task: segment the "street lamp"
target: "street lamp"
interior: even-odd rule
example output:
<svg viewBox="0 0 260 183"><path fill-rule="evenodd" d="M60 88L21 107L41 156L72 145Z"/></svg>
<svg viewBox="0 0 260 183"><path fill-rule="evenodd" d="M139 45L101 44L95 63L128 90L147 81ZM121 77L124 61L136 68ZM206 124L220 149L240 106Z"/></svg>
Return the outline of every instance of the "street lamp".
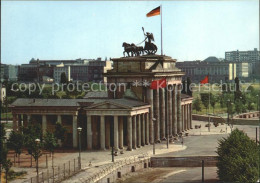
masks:
<svg viewBox="0 0 260 183"><path fill-rule="evenodd" d="M260 118L259 105L259 95L258 94L256 95L257 99L257 109L259 122L260 122ZM257 135L258 129L256 126L256 145L258 142L258 138Z"/></svg>
<svg viewBox="0 0 260 183"><path fill-rule="evenodd" d="M82 128L80 127L77 128L79 135L79 169L81 169L81 134Z"/></svg>
<svg viewBox="0 0 260 183"><path fill-rule="evenodd" d="M36 161L36 165L37 179L37 183L39 182L39 178L38 165L38 160L39 156L38 151L39 146L38 146L40 142L40 139L36 138L38 139L35 139L36 147L36 157L35 155Z"/></svg>
<svg viewBox="0 0 260 183"><path fill-rule="evenodd" d="M153 155L155 155L155 130L153 130ZM154 118L152 119L153 123L153 128L155 125L156 118Z"/></svg>

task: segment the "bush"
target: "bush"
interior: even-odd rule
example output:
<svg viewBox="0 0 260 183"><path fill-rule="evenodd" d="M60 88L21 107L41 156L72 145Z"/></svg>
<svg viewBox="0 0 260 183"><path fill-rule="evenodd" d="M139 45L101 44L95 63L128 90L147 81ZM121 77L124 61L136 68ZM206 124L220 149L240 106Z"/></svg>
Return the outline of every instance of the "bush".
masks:
<svg viewBox="0 0 260 183"><path fill-rule="evenodd" d="M218 170L217 171L220 181L229 182L241 182L246 183L257 182L259 173L258 166L259 168L259 148L254 141L249 138L244 132L237 129L235 129L228 138L224 138L219 141L219 146L217 149L218 159L217 166Z"/></svg>

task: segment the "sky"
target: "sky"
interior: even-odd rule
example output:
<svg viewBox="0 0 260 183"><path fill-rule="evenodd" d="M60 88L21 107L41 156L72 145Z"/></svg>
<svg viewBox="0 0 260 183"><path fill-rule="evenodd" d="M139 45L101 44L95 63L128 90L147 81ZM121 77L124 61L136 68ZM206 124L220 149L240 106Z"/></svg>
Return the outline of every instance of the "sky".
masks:
<svg viewBox="0 0 260 183"><path fill-rule="evenodd" d="M247 1L131 1L95 1L2 1L1 18L1 59L2 63L11 64L17 64L28 63L31 58L48 59L76 59L80 58L89 59L100 57L114 58L123 56L122 42L138 44L144 40L144 35L142 29L143 26L146 32L153 32L158 51L157 54L161 54L161 19L160 15L147 18L146 13L162 4L163 42L163 53L166 55L181 61L203 60L210 56L215 56L219 58L224 58L226 51L259 49L259 0L249 0Z"/></svg>

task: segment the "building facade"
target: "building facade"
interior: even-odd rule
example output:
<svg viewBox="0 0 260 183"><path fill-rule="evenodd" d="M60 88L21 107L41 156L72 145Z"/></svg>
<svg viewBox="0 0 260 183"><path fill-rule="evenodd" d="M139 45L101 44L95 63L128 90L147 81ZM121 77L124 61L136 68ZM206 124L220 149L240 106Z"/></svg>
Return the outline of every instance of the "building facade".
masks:
<svg viewBox="0 0 260 183"><path fill-rule="evenodd" d="M260 51L257 50L257 48L254 48L254 50L244 51L238 51L240 50L235 51L231 51L225 52L225 60L229 62L255 62L260 60Z"/></svg>
<svg viewBox="0 0 260 183"><path fill-rule="evenodd" d="M56 82L60 82L60 76L62 72L65 72L67 77L70 81L74 81L89 82L89 81L100 82L100 81L105 82L106 78L101 75L113 67L111 61L102 61L100 57L96 60L92 59L87 59L65 60L41 60L37 59L37 60L33 59L27 64L23 64L19 67L18 71L18 75L19 81L34 82L46 82L46 78L48 78L48 82L52 81Z"/></svg>
<svg viewBox="0 0 260 183"><path fill-rule="evenodd" d="M177 61L176 66L186 73L184 77L189 77L191 78L193 82L198 82L204 78L205 76L209 74L210 78L210 82L221 82L219 81L225 82L229 81L234 80L234 78L238 77L243 80L250 80L252 75L252 63L244 62L234 62L223 60L221 60L215 57L209 57L203 61L190 61L178 62Z"/></svg>
<svg viewBox="0 0 260 183"><path fill-rule="evenodd" d="M61 79L62 72L63 73L65 73L67 80L67 81L71 81L71 70L69 65L64 65L63 63L59 65L56 65L56 67L54 67L54 73L53 78L54 76L54 82L56 83L60 83Z"/></svg>
<svg viewBox="0 0 260 183"><path fill-rule="evenodd" d="M42 127L43 133L54 130L54 126L56 122L60 122L67 128L66 145L76 147L78 146L78 138L77 127L82 127L82 133L81 137L82 147L86 149L108 149L113 145L116 150L123 149L132 150L155 142L159 143L167 138L167 130L170 139L192 128L192 97L181 94L181 81L184 74L182 71L175 67L176 60L166 56L141 56L137 57L117 58L113 60L115 67L102 75L107 77L108 87L108 93L99 98L96 95L94 98L88 97L84 99L18 99L12 104L13 122L13 126L14 130L20 129L22 125L26 126L29 123L39 123ZM148 83L166 78L167 84L166 88L151 89Z"/></svg>

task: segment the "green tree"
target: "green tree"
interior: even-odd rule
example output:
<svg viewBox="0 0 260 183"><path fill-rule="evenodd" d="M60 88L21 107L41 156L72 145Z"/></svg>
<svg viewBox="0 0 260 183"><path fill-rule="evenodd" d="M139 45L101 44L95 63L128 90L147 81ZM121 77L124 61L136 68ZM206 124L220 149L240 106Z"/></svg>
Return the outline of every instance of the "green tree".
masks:
<svg viewBox="0 0 260 183"><path fill-rule="evenodd" d="M191 80L189 76L187 79L187 95L192 96L192 91L191 84Z"/></svg>
<svg viewBox="0 0 260 183"><path fill-rule="evenodd" d="M241 114L242 110L243 106L241 105L243 105L241 101L239 100L240 101L236 101L235 104L235 112L239 114L240 112Z"/></svg>
<svg viewBox="0 0 260 183"><path fill-rule="evenodd" d="M210 105L212 106L213 110L213 115L214 113L215 106L217 102L217 97L214 95L210 93Z"/></svg>
<svg viewBox="0 0 260 183"><path fill-rule="evenodd" d="M219 145L217 149L217 155L218 153L217 161L218 159L217 166L218 169L217 172L220 181L227 182L241 182L246 183L257 182L259 173L258 166L259 168L259 149L256 143L252 140L242 131L235 129L229 136L228 138L224 138L219 141Z"/></svg>
<svg viewBox="0 0 260 183"><path fill-rule="evenodd" d="M56 136L55 138L54 134L48 131L47 131L44 137L44 148L50 152L52 156L52 167L53 165L53 161L54 151L57 146L58 146Z"/></svg>
<svg viewBox="0 0 260 183"><path fill-rule="evenodd" d="M29 123L28 127L23 128L24 140L24 144L28 152L28 154L30 154L33 158L33 154L35 154L35 144L36 146L35 141L36 139L40 139L42 142L42 135L43 137L41 127L39 124L33 125Z"/></svg>
<svg viewBox="0 0 260 183"><path fill-rule="evenodd" d="M242 97L241 87L240 86L240 82L238 77L236 77L235 80L235 87L234 96L235 100L240 100L240 97Z"/></svg>
<svg viewBox="0 0 260 183"><path fill-rule="evenodd" d="M55 126L55 130L54 134L55 138L61 141L62 144L62 146L65 140L65 135L66 131L67 131L65 127L64 128L60 122L57 122Z"/></svg>
<svg viewBox="0 0 260 183"><path fill-rule="evenodd" d="M60 83L65 84L69 83L68 82L68 80L65 72L61 73Z"/></svg>
<svg viewBox="0 0 260 183"><path fill-rule="evenodd" d="M12 163L10 159L7 159L3 164L3 168L5 171L5 177L7 183L8 180L8 174L12 166Z"/></svg>
<svg viewBox="0 0 260 183"><path fill-rule="evenodd" d="M17 158L17 154L18 156L18 161L20 164L20 155L22 151L22 148L24 144L24 137L22 133L21 132L17 132L13 131L10 134L9 139L7 141L7 145L8 149L14 150Z"/></svg>
<svg viewBox="0 0 260 183"><path fill-rule="evenodd" d="M201 101L199 97L197 97L193 102L192 107L195 111L196 109L196 113L199 111L201 111L201 105L202 105Z"/></svg>
<svg viewBox="0 0 260 183"><path fill-rule="evenodd" d="M2 172L2 165L6 162L7 158L7 155L8 151L5 145L6 133L5 128L3 123L0 123L0 176ZM1 181L1 175L0 177L0 183Z"/></svg>
<svg viewBox="0 0 260 183"><path fill-rule="evenodd" d="M209 106L209 94L207 93L200 93L200 95L202 103L207 110Z"/></svg>
<svg viewBox="0 0 260 183"><path fill-rule="evenodd" d="M187 94L187 88L186 81L184 80L182 80L182 89L181 93L183 94Z"/></svg>

